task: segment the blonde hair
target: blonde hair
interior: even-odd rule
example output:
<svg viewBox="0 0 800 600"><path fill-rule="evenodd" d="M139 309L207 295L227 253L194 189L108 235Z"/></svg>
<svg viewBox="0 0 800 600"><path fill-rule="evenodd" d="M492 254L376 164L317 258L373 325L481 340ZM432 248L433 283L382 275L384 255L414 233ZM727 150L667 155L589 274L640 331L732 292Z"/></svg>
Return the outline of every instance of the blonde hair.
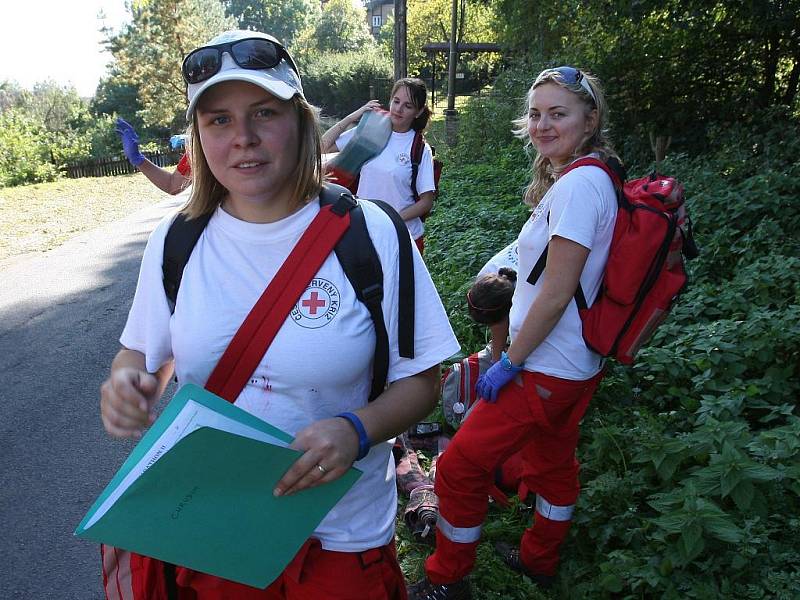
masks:
<svg viewBox="0 0 800 600"><path fill-rule="evenodd" d="M298 94L288 101L292 104L298 123L298 154L295 168L289 178L295 180L288 208L293 211L300 206L306 204L319 194L323 180L321 157L321 134L319 120L319 109L311 105ZM201 141L194 125L190 125L187 131L187 149L189 153L192 173L192 188L190 198L181 211L190 219L214 212L229 191L214 176L206 160Z"/></svg>
<svg viewBox="0 0 800 600"><path fill-rule="evenodd" d="M513 135L526 141L526 146L532 146L528 131L528 122L531 98L535 89L548 83L553 83L577 95L584 105L586 117L596 109L596 119L593 129L583 136L572 155L572 160L590 153L598 153L602 161L610 157L618 158L608 137L607 125L608 119L608 109L603 90L598 79L585 71L578 71L592 91L592 95L585 89L579 80L573 83L567 83L558 69L546 69L538 76L526 95L523 115L513 121ZM531 181L524 191L524 203L534 208L539 203L566 165L557 167L540 154L533 159Z"/></svg>

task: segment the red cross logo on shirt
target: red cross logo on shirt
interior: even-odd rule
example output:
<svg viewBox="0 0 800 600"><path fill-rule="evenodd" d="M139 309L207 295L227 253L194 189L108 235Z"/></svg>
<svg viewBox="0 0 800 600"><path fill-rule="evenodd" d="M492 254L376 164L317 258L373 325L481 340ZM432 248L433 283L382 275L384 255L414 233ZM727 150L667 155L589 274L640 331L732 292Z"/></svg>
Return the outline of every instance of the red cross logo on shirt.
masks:
<svg viewBox="0 0 800 600"><path fill-rule="evenodd" d="M324 307L326 303L324 300L320 300L316 291L312 291L309 299L301 301L302 306L309 308L309 314L313 315L317 315L317 309Z"/></svg>
<svg viewBox="0 0 800 600"><path fill-rule="evenodd" d="M341 303L340 293L336 286L330 281L319 277L315 277L298 300L290 314L291 320L299 326L308 329L315 329L323 327L332 321L338 313Z"/></svg>

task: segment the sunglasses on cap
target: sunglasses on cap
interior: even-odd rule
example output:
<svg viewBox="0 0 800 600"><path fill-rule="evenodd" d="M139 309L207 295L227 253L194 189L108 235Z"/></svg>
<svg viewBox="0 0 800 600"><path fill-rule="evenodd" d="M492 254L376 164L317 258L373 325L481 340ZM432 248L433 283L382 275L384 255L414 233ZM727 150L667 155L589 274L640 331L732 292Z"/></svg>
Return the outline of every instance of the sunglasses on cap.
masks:
<svg viewBox="0 0 800 600"><path fill-rule="evenodd" d="M294 72L299 75L297 68L293 60L284 47L276 42L261 38L248 38L199 48L187 55L182 64L182 74L186 84L197 84L207 80L221 70L223 53L227 52L238 66L243 69L262 70L274 68L284 59Z"/></svg>
<svg viewBox="0 0 800 600"><path fill-rule="evenodd" d="M569 66L563 66L543 70L537 78L534 85L543 79L547 74L558 73L561 80L570 85L580 85L589 95L596 104L597 100L593 91L588 81L580 70Z"/></svg>

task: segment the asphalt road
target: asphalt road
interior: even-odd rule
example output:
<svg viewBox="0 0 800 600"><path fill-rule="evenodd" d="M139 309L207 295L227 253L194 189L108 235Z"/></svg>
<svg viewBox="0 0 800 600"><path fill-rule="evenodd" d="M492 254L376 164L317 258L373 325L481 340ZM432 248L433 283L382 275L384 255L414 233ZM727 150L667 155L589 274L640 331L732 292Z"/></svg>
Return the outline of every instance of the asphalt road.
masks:
<svg viewBox="0 0 800 600"><path fill-rule="evenodd" d="M106 437L99 418L99 387L119 346L118 341L135 289L141 255L149 232L178 200L171 199L140 211L123 220L80 235L53 251L10 259L0 263L0 481L0 598L12 600L102 600L98 545L73 537L74 529L134 445Z"/></svg>

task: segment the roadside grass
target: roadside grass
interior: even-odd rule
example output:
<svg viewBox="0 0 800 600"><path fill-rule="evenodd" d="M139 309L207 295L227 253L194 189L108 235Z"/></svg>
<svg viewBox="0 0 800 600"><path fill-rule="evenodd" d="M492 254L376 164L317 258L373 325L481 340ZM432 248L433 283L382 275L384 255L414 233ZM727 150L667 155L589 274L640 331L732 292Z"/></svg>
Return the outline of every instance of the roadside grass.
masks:
<svg viewBox="0 0 800 600"><path fill-rule="evenodd" d="M66 179L47 183L0 189L0 260L30 252L43 252L56 247L75 235L121 218L146 205L156 203L170 197L155 187L141 174L96 178Z"/></svg>

